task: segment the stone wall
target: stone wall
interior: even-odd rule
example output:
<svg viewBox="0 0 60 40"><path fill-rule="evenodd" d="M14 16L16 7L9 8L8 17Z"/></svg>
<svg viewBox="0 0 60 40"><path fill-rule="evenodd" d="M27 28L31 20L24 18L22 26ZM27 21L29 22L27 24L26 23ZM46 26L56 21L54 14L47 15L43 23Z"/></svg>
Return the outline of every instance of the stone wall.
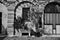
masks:
<svg viewBox="0 0 60 40"><path fill-rule="evenodd" d="M44 0L42 1L42 0L40 0L41 2L38 1L36 2L32 0L18 0L17 2L16 0L10 0L9 1L7 0L7 2L2 0L3 4L7 7L3 7L4 12L3 12L5 16L4 15L2 19L4 19L3 21L3 25L6 26L5 28L7 28L8 32L13 32L13 29L14 29L13 23L14 24L14 10L15 10L15 8L17 6L17 4L19 4L20 2L22 2L22 1L30 1L30 2L33 2L34 4L39 5L39 9L40 7L43 7L43 9L46 4L48 4L49 1L48 2L46 2L47 0ZM39 10L41 11L42 9ZM5 15L5 13L7 14ZM4 19L5 17L6 19ZM45 1L43 2L43 1ZM5 9L7 9L5 10ZM52 0L51 0L52 1ZM53 1L54 1L54 0ZM2 5L2 4L1 4Z"/></svg>

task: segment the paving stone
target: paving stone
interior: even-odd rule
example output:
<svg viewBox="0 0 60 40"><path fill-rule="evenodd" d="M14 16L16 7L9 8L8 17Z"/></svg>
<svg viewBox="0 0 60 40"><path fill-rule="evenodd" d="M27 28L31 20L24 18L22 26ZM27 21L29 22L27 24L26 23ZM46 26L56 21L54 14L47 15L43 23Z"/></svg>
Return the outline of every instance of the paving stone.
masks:
<svg viewBox="0 0 60 40"><path fill-rule="evenodd" d="M3 40L60 40L60 37L39 37L41 38L33 37L28 38L26 37L7 37Z"/></svg>

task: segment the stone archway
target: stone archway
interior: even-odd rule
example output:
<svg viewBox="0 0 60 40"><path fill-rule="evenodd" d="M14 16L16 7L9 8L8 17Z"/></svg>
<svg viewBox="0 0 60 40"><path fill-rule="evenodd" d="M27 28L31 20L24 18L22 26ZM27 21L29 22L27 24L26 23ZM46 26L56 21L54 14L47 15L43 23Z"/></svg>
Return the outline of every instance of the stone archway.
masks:
<svg viewBox="0 0 60 40"><path fill-rule="evenodd" d="M16 20L16 10L20 5L21 10L23 7L21 7L21 4L28 3L34 5L32 2L27 1L23 1L19 3L18 3L15 8L14 12L15 16L14 14Z"/></svg>
<svg viewBox="0 0 60 40"><path fill-rule="evenodd" d="M32 2L29 2L29 1L23 1L17 4L17 6L15 7L14 13L15 15L14 15L14 24L15 24L15 21L17 19L17 17L21 17L24 16L23 18L25 18L26 14L25 13L27 13L27 11L30 11L30 7L31 5L35 5ZM28 6L26 6L27 4ZM24 14L22 15L22 13ZM14 27L16 26L14 25ZM24 12L21 11L24 11ZM30 4L32 4L30 5ZM22 6L21 5L22 5ZM29 5L30 5L30 6ZM24 16L25 15L25 16ZM23 19L24 20L24 19ZM19 27L18 27L19 28ZM15 29L15 28L14 29Z"/></svg>
<svg viewBox="0 0 60 40"><path fill-rule="evenodd" d="M7 17L8 17L8 12L6 6L1 3L0 3L0 21L1 23L0 24L1 24L0 26L1 26L1 28L0 31L2 32L2 31L4 31L4 29L6 29L7 28ZM3 29L3 28L5 28ZM7 30L6 30L7 31Z"/></svg>

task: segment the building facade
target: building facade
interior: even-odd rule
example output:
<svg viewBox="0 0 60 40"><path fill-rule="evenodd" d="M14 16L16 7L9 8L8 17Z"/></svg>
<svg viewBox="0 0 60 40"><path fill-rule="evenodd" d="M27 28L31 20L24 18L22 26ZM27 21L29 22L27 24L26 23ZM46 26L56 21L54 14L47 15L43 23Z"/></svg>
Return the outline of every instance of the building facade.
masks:
<svg viewBox="0 0 60 40"><path fill-rule="evenodd" d="M21 23L22 25L25 25L25 24L22 24L26 22L27 25L27 24L29 29L31 29L29 28L31 24L28 23L29 21L33 20L34 22L33 23L37 23L38 24L36 20L38 19L39 20L38 22L41 24L38 26L37 27L40 28L44 30L44 35L46 35L46 34L50 34L50 35L53 34L54 35L55 34L56 35L56 34L60 34L59 28L60 29L60 14L59 14L60 13L60 7L59 6L60 6L60 3L58 1L55 0L49 0L47 1L47 0L2 0L0 1L0 19L1 20L0 23L1 25L0 26L1 26L1 29L0 29L1 31L4 31L4 28L7 31L8 35L16 35L19 34L20 36L21 32L19 32L16 29L19 29L20 30L19 28L21 27L19 27L20 26L20 24L19 25L18 24L16 24L16 22L18 23L20 23L20 22L19 22L20 20L19 21L15 21L19 19L19 16L20 18L23 18L22 21L21 21L22 23ZM29 15L28 17L27 15ZM53 5L55 5L53 6ZM32 13L34 13L32 14ZM34 19L34 18L36 18ZM27 19L29 19L27 20ZM24 29L24 27L23 28ZM23 14L22 14L23 13ZM28 13L28 14L27 13ZM34 16L33 16L34 15ZM40 20L39 19L40 19ZM27 21L28 21L28 22ZM18 25L18 26L17 25ZM32 28L32 27L31 27ZM34 29L33 30L34 30ZM26 32L26 31L25 31ZM29 33L29 32L28 33Z"/></svg>

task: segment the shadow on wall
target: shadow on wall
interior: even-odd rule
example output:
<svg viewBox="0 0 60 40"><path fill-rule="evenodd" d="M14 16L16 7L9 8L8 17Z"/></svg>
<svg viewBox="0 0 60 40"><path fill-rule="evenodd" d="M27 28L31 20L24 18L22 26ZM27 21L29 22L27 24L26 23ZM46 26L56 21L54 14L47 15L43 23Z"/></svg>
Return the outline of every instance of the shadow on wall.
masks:
<svg viewBox="0 0 60 40"><path fill-rule="evenodd" d="M2 32L1 30L2 35L7 35L7 28L6 30L2 24Z"/></svg>

